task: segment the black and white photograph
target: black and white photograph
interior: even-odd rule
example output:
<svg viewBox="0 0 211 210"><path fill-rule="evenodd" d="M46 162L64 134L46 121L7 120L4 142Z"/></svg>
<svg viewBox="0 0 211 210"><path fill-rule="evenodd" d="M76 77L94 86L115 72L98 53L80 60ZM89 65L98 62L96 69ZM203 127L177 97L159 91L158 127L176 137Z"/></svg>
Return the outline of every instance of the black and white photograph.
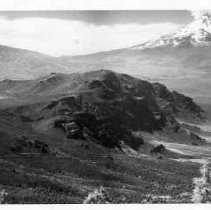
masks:
<svg viewBox="0 0 211 210"><path fill-rule="evenodd" d="M0 1L0 207L6 204L206 204L211 203L211 4L210 8L158 9L134 8L98 9L71 9L70 5L71 1L64 1L63 7L53 7L53 1L44 1L41 10L37 7L43 1L21 0L15 0L10 4L5 1ZM44 2L52 3L49 7Z"/></svg>

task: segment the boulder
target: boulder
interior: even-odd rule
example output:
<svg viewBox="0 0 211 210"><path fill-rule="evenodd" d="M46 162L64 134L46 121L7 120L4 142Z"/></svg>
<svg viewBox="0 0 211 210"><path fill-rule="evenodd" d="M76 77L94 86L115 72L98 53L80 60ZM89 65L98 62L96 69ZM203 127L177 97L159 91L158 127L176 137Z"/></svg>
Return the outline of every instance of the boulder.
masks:
<svg viewBox="0 0 211 210"><path fill-rule="evenodd" d="M152 154L163 154L166 150L165 146L161 144L151 149L150 152Z"/></svg>

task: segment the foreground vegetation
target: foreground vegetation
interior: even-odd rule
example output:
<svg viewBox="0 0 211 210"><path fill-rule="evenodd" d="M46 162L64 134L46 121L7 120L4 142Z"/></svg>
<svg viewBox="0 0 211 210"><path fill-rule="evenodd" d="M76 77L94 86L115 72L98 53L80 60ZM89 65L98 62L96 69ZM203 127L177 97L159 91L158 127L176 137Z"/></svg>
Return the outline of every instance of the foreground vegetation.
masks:
<svg viewBox="0 0 211 210"><path fill-rule="evenodd" d="M4 189L7 193L4 199L4 203L83 203L89 194L102 186L109 195L111 202L116 203L155 203L153 202L184 203L191 202L191 196L193 188L192 179L201 174L197 174L200 166L192 163L181 163L171 160L165 159L158 159L155 157L132 157L116 151L110 151L108 155L106 150L102 155L94 156L96 155L83 156L85 148L80 148L75 145L75 150L79 152L77 156L63 157L50 157L46 156L40 157L11 157L1 158L0 185L1 189Z"/></svg>

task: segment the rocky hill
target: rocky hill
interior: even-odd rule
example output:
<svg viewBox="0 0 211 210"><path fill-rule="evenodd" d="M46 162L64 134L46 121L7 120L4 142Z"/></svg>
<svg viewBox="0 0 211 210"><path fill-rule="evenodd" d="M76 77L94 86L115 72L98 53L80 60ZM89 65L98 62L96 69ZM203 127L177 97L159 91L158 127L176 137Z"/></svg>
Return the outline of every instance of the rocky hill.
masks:
<svg viewBox="0 0 211 210"><path fill-rule="evenodd" d="M44 124L49 131L55 127L64 131L64 135L69 138L80 138L93 141L109 147L120 147L122 141L134 149L137 149L143 142L143 140L133 135L131 131L142 131L151 132L161 130L165 128L176 129L178 128L177 118L184 119L192 122L202 120L204 114L202 109L192 101L192 99L174 91L170 92L164 85L157 83L150 83L130 76L125 74L118 74L108 70L101 70L78 74L53 74L36 80L18 81L2 81L0 84L1 91L6 93L5 97L15 100L27 101L25 103L30 103L33 105L23 105L17 111L27 119L33 118L35 126L39 131L40 125ZM31 108L36 106L36 111Z"/></svg>

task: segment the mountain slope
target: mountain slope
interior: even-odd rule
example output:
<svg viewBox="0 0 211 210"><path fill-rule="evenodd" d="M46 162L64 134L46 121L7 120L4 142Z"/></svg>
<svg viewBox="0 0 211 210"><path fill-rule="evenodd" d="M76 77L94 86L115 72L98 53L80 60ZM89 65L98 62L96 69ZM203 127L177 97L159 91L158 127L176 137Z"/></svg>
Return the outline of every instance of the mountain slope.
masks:
<svg viewBox="0 0 211 210"><path fill-rule="evenodd" d="M7 79L25 79L34 78L46 75L52 72L56 72L65 71L65 66L58 62L56 58L31 51L15 48L0 45L0 80Z"/></svg>

